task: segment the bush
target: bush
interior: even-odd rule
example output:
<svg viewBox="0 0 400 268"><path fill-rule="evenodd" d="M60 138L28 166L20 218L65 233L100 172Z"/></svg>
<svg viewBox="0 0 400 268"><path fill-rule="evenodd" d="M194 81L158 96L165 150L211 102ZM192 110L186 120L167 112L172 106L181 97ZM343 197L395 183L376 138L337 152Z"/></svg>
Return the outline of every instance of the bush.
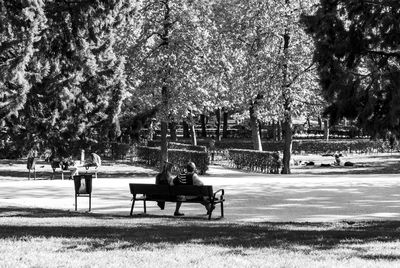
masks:
<svg viewBox="0 0 400 268"><path fill-rule="evenodd" d="M250 150L238 149L232 149L228 151L229 155L229 159L231 162L231 164L237 168L242 169L258 172L272 173L275 174L279 173L280 165L281 167L281 162L279 158L279 154L276 152L270 152Z"/></svg>
<svg viewBox="0 0 400 268"><path fill-rule="evenodd" d="M340 152L350 152L363 153L376 151L377 152L389 152L391 148L388 141L363 139L347 140L316 140L293 140L293 152L299 152L304 151L305 153L316 154ZM225 139L215 143L217 150L242 149L252 150L253 148L252 140ZM283 151L284 145L284 141L263 141L262 146L264 151L274 152L279 151ZM198 141L199 147L209 147L209 139L208 139ZM160 146L160 141L149 141L149 146ZM394 150L400 150L400 145L396 144Z"/></svg>
<svg viewBox="0 0 400 268"><path fill-rule="evenodd" d="M195 163L200 174L204 174L208 170L209 160L208 154L205 152L196 151L192 151L177 149L168 149L168 155L169 161L179 167L183 167L190 161ZM158 167L161 165L160 161L160 157L161 151L159 147L153 147L137 146L137 157L143 160L145 160L147 164L151 166Z"/></svg>
<svg viewBox="0 0 400 268"><path fill-rule="evenodd" d="M115 159L124 159L128 156L130 149L131 146L129 144L123 143L117 143L113 142L112 144L111 142L111 150L112 158Z"/></svg>
<svg viewBox="0 0 400 268"><path fill-rule="evenodd" d="M307 153L319 154L323 153L346 152L353 152L364 153L373 151L384 152L388 150L386 143L382 141L362 140L332 140L328 141L322 140L309 140L305 141L297 140L293 142L293 148L292 146L294 152L299 152L303 151ZM282 151L285 143L281 142L267 142L263 143L263 149L267 151Z"/></svg>

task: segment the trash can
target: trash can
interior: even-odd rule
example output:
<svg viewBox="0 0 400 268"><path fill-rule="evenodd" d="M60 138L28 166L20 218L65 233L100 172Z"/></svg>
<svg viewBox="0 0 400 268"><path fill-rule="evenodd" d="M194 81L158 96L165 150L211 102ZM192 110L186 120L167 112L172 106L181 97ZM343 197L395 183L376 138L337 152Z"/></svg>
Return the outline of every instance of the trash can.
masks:
<svg viewBox="0 0 400 268"><path fill-rule="evenodd" d="M88 197L89 199L89 211L91 211L91 203L92 183L92 174L85 174L81 175L77 175L73 176L74 181L75 195L75 211L77 211L77 198L80 197Z"/></svg>

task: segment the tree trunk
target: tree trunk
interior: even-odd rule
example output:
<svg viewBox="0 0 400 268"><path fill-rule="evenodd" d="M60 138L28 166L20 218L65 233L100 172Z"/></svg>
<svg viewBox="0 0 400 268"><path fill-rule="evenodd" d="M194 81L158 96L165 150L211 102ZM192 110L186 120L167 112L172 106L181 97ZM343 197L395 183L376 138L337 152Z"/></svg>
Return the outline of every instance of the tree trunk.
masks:
<svg viewBox="0 0 400 268"><path fill-rule="evenodd" d="M285 120L282 126L283 130L284 141L283 160L283 165L282 174L290 174L291 172L290 168L290 164L292 149L292 120L290 115L287 119L286 117Z"/></svg>
<svg viewBox="0 0 400 268"><path fill-rule="evenodd" d="M321 117L319 115L318 117L318 121L319 129L322 130L323 130L322 121Z"/></svg>
<svg viewBox="0 0 400 268"><path fill-rule="evenodd" d="M218 108L216 111L216 117L217 121L216 128L216 140L220 141L221 139L220 129L221 127L221 109Z"/></svg>
<svg viewBox="0 0 400 268"><path fill-rule="evenodd" d="M190 138L190 133L189 126L186 121L183 121L183 137L186 138Z"/></svg>
<svg viewBox="0 0 400 268"><path fill-rule="evenodd" d="M283 122L279 121L277 123L277 141L281 141L282 139L282 131L283 133L282 128L282 123Z"/></svg>
<svg viewBox="0 0 400 268"><path fill-rule="evenodd" d="M324 138L327 142L329 139L329 123L328 119L324 119L323 124L324 122Z"/></svg>
<svg viewBox="0 0 400 268"><path fill-rule="evenodd" d="M272 122L272 127L271 125L272 131L272 137L273 141L277 141L277 127L274 119Z"/></svg>
<svg viewBox="0 0 400 268"><path fill-rule="evenodd" d="M222 137L224 138L228 138L228 119L229 115L227 111L224 111L223 114L223 133Z"/></svg>
<svg viewBox="0 0 400 268"><path fill-rule="evenodd" d="M168 122L162 121L161 124L161 161L162 165L165 161L168 161L168 148L167 150L168 145L167 138L168 126Z"/></svg>
<svg viewBox="0 0 400 268"><path fill-rule="evenodd" d="M170 140L176 142L177 140L176 125L176 123L175 122L171 122L169 123L170 135Z"/></svg>
<svg viewBox="0 0 400 268"><path fill-rule="evenodd" d="M191 141L192 145L193 145L197 146L197 140L195 126L193 123L190 127L191 137Z"/></svg>
<svg viewBox="0 0 400 268"><path fill-rule="evenodd" d="M208 137L207 136L206 121L206 116L203 114L202 113L200 117L201 123L201 130L202 128L201 135L204 138Z"/></svg>
<svg viewBox="0 0 400 268"><path fill-rule="evenodd" d="M161 133L161 166L163 166L165 161L168 161L168 144L167 139L168 125L169 103L169 96L170 92L166 82L167 80L167 74L163 78L163 85L161 89L161 102L162 106ZM168 1L164 2L165 7L165 12L163 21L163 25L162 38L163 42L162 45L167 49L169 49L169 41L170 29L172 25L170 22L170 9ZM168 68L167 65L163 67Z"/></svg>
<svg viewBox="0 0 400 268"><path fill-rule="evenodd" d="M262 151L261 139L260 139L258 123L258 119L256 114L255 113L253 105L251 105L249 110L250 112L250 121L252 136L253 149L255 150Z"/></svg>
<svg viewBox="0 0 400 268"><path fill-rule="evenodd" d="M289 28L286 26L283 37L284 41L283 47L284 59L283 67L282 88L282 94L284 102L283 104L284 112L284 118L282 128L283 128L284 136L283 163L282 174L291 174L290 164L292 149L292 96L291 90L289 85L288 87L288 60L290 37ZM289 6L289 0L285 0L286 5Z"/></svg>
<svg viewBox="0 0 400 268"><path fill-rule="evenodd" d="M167 117L168 109L168 100L169 102L168 93L168 88L165 86L163 86L161 92L162 93L163 113L161 124L161 164L165 163L163 162L168 161L168 145L167 141L168 123L168 115Z"/></svg>

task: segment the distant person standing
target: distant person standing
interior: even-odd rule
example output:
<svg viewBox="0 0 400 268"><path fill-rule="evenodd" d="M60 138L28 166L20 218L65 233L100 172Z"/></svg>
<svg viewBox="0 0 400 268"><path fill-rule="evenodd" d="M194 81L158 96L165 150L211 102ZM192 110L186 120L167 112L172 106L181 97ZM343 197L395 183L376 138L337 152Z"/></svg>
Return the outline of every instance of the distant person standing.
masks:
<svg viewBox="0 0 400 268"><path fill-rule="evenodd" d="M214 136L212 136L209 143L209 149L211 156L211 161L213 162L214 160L216 148L215 142L216 143Z"/></svg>
<svg viewBox="0 0 400 268"><path fill-rule="evenodd" d="M335 157L335 160L334 165L339 166L340 166L341 162L340 156L342 155L338 153L336 153L334 157Z"/></svg>

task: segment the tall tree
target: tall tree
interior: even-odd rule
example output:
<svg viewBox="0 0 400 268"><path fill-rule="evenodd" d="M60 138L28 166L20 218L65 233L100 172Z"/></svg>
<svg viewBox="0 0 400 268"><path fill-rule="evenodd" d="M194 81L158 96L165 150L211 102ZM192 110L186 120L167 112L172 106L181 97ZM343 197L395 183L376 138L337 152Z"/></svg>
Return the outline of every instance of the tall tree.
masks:
<svg viewBox="0 0 400 268"><path fill-rule="evenodd" d="M333 124L343 118L353 119L371 135L383 134L389 130L395 133L400 134L400 31L400 2L391 0L386 1L374 0L369 1L355 0L348 0L328 1L322 0L316 14L303 16L303 21L307 26L308 31L314 39L316 49L313 56L318 64L318 70L324 95L330 105L326 110Z"/></svg>
<svg viewBox="0 0 400 268"><path fill-rule="evenodd" d="M103 136L113 139L119 135L119 128L118 115L125 95L124 76L124 59L114 54L115 33L119 24L124 20L123 16L129 5L127 1L99 1L95 2L75 1L49 1L44 2L43 8L46 19L46 27L41 30L34 44L35 48L28 69L25 73L30 75L35 74L35 70L39 70L25 95L26 101L21 103L18 107L18 116L5 118L6 123L21 126L27 143L38 142L44 147L51 147L56 154L63 155L73 153L81 147L85 148Z"/></svg>
<svg viewBox="0 0 400 268"><path fill-rule="evenodd" d="M38 68L29 68L36 65L34 57L35 51L41 38L41 31L46 28L46 18L44 10L44 3L41 1L31 1L17 0L13 1L1 0L0 5L0 90L0 120L8 117L12 115L18 116L18 112L23 108L26 102L29 91L36 80L43 76L43 72Z"/></svg>
<svg viewBox="0 0 400 268"><path fill-rule="evenodd" d="M160 1L151 0L143 2L142 7L139 11L141 24L138 28L133 27L136 37L132 39L126 51L128 59L128 75L131 79L129 85L133 94L137 96L141 95L150 96L151 101L150 105L156 105L161 103L159 117L162 133L161 152L161 160L167 160L167 125L172 120L179 121L184 119L191 123L190 117L201 113L207 93L204 83L204 69L206 65L207 55L204 50L207 49L208 32L204 26L207 10L204 0L196 2L179 0L168 0ZM133 30L128 28L128 32Z"/></svg>

